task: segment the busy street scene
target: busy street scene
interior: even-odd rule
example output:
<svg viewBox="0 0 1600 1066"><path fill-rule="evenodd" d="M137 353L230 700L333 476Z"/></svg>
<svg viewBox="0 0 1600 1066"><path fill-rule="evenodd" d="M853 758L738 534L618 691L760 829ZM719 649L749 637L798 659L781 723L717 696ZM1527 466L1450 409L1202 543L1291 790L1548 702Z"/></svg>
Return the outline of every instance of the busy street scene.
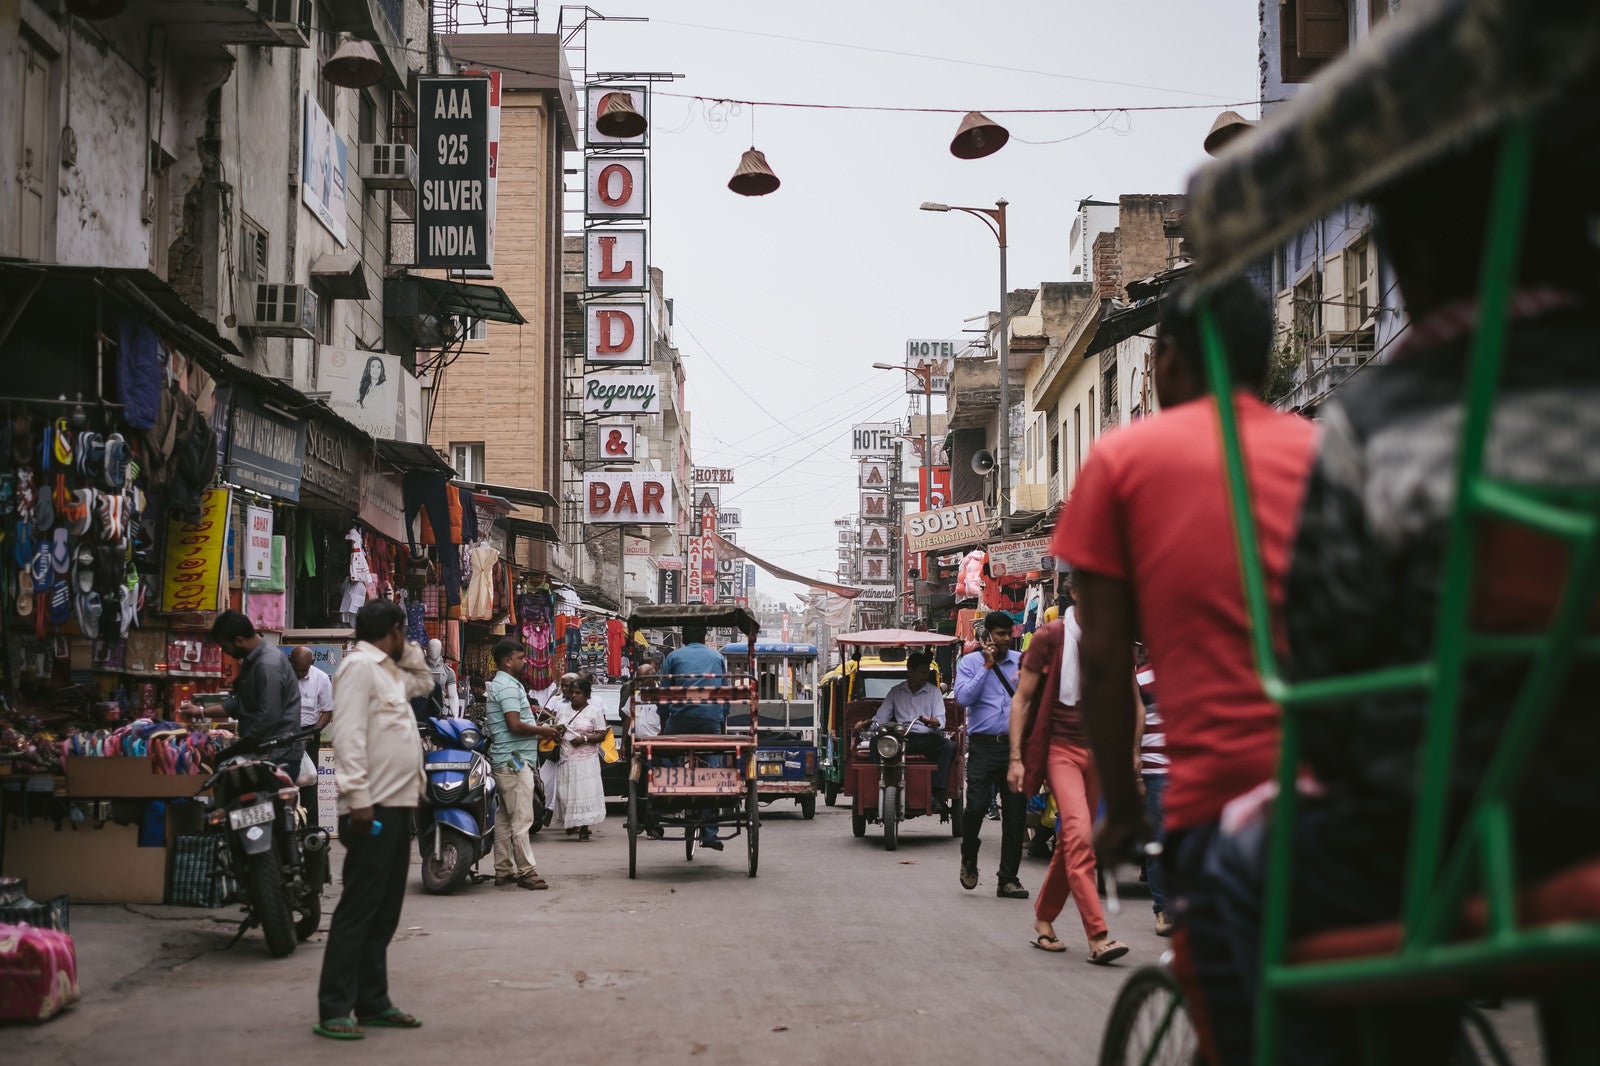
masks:
<svg viewBox="0 0 1600 1066"><path fill-rule="evenodd" d="M636 0L617 8L518 0L0 0L0 1064L447 1063L475 1055L572 1063L1058 1063L1075 1066L1600 1066L1600 207L1600 6L1592 0L895 0L790 4Z"/></svg>

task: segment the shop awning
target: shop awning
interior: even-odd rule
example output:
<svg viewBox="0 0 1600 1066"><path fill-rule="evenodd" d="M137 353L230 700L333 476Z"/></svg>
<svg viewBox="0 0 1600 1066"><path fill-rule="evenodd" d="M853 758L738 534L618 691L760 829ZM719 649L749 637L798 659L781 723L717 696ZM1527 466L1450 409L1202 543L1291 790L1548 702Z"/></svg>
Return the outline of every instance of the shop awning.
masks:
<svg viewBox="0 0 1600 1066"><path fill-rule="evenodd" d="M553 494L544 490L465 481L458 479L455 483L477 493L501 498L519 506L538 507L556 507L559 501Z"/></svg>
<svg viewBox="0 0 1600 1066"><path fill-rule="evenodd" d="M526 320L516 308L504 290L496 286L459 282L413 275L393 280L415 288L420 298L419 305L437 315L459 315L476 319L512 324L524 324Z"/></svg>
<svg viewBox="0 0 1600 1066"><path fill-rule="evenodd" d="M553 543L560 543L559 531L556 526L547 522L516 518L507 518L511 532L518 536Z"/></svg>
<svg viewBox="0 0 1600 1066"><path fill-rule="evenodd" d="M1562 0L1531 5L1522 0L1408 0L1405 7L1194 176L1188 191L1188 236L1200 262L1195 281L1202 286L1227 278L1341 203L1364 197L1402 173L1412 171L1518 115L1541 111L1540 141L1554 155L1571 156L1576 148L1593 144L1598 114L1593 106L1600 77L1600 6L1588 0Z"/></svg>
<svg viewBox="0 0 1600 1066"><path fill-rule="evenodd" d="M326 298L344 300L365 300L369 298L369 286L363 259L354 252L324 254L312 261L309 271L312 285Z"/></svg>
<svg viewBox="0 0 1600 1066"><path fill-rule="evenodd" d="M48 308L62 314L81 315L94 307L94 285L112 300L115 310L130 309L141 311L153 327L184 344L188 354L243 357L238 348L179 296L168 283L144 269L14 262L0 262L0 292L21 294L19 305L0 305L0 323L8 323L33 309ZM4 342L4 331L0 329L0 343Z"/></svg>
<svg viewBox="0 0 1600 1066"><path fill-rule="evenodd" d="M436 451L430 446L425 444L383 439L376 439L375 444L379 456L401 470L416 470L446 472L453 472L454 468Z"/></svg>

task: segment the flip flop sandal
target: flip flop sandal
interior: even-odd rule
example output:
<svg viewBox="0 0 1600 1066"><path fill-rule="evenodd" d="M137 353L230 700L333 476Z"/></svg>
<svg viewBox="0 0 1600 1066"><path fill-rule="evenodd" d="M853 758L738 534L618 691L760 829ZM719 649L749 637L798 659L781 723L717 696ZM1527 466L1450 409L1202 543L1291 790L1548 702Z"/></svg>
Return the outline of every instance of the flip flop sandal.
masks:
<svg viewBox="0 0 1600 1066"><path fill-rule="evenodd" d="M93 639L97 637L100 631L103 614L103 602L99 594L91 590L80 594L76 599L76 611L80 634L86 638Z"/></svg>
<svg viewBox="0 0 1600 1066"><path fill-rule="evenodd" d="M1031 947L1050 953L1065 953L1067 949L1059 938L1051 935L1039 934L1030 943Z"/></svg>
<svg viewBox="0 0 1600 1066"><path fill-rule="evenodd" d="M365 1034L353 1018L342 1018L326 1019L313 1026L313 1033L322 1037L330 1039L347 1041L365 1039Z"/></svg>
<svg viewBox="0 0 1600 1066"><path fill-rule="evenodd" d="M36 589L41 591L48 588L51 583L52 570L50 544L40 542L30 566L29 571Z"/></svg>
<svg viewBox="0 0 1600 1066"><path fill-rule="evenodd" d="M50 588L49 615L49 620L52 625L59 626L64 624L71 618L73 611L73 599L69 585L65 582L57 582Z"/></svg>
<svg viewBox="0 0 1600 1066"><path fill-rule="evenodd" d="M88 593L94 590L95 582L95 552L87 545L80 545L77 550L72 572L73 585L79 593Z"/></svg>
<svg viewBox="0 0 1600 1066"><path fill-rule="evenodd" d="M532 890L546 890L550 887L547 881L535 874L531 874L515 881L517 887Z"/></svg>
<svg viewBox="0 0 1600 1066"><path fill-rule="evenodd" d="M55 512L52 493L48 491L40 491L37 495L37 499L33 511L33 526L38 530L47 530L55 524Z"/></svg>
<svg viewBox="0 0 1600 1066"><path fill-rule="evenodd" d="M71 559L68 543L68 530L63 527L57 527L53 532L53 539L50 549L50 565L56 574L63 575L67 573L70 567Z"/></svg>
<svg viewBox="0 0 1600 1066"><path fill-rule="evenodd" d="M417 1029L422 1027L422 1022L408 1013L398 1008L392 1007L375 1016L359 1018L359 1024L366 1026L384 1028Z"/></svg>
<svg viewBox="0 0 1600 1066"><path fill-rule="evenodd" d="M62 471L74 469L74 455L73 438L67 418L63 417L56 421L52 435L51 454L55 469Z"/></svg>
<svg viewBox="0 0 1600 1066"><path fill-rule="evenodd" d="M18 522L15 532L13 551L13 557L17 564L18 568L25 571L31 565L36 548L31 521L25 518Z"/></svg>
<svg viewBox="0 0 1600 1066"><path fill-rule="evenodd" d="M20 466L16 469L18 509L23 512L30 511L36 503L35 486L35 476L33 470L26 466Z"/></svg>
<svg viewBox="0 0 1600 1066"><path fill-rule="evenodd" d="M1090 964L1104 966L1128 954L1129 948L1118 941L1112 940L1105 943L1097 950L1093 952L1086 958Z"/></svg>
<svg viewBox="0 0 1600 1066"><path fill-rule="evenodd" d="M16 600L17 611L20 616L27 617L32 615L34 607L34 589L31 582L27 580L21 580L17 591Z"/></svg>

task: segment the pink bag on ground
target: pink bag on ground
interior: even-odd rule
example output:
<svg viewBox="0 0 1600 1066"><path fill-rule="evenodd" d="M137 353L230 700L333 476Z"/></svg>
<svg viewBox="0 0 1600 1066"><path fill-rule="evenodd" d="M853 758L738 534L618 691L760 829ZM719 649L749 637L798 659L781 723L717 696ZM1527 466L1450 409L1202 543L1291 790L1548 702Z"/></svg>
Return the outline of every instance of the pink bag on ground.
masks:
<svg viewBox="0 0 1600 1066"><path fill-rule="evenodd" d="M74 942L69 934L25 925L0 925L0 1022L45 1021L79 999Z"/></svg>

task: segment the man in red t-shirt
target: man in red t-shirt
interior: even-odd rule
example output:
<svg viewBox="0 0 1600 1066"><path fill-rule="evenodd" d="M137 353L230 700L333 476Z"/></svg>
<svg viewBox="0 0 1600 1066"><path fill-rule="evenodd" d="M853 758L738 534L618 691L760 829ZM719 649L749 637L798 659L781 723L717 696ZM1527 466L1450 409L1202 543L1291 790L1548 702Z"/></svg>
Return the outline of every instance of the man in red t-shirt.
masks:
<svg viewBox="0 0 1600 1066"><path fill-rule="evenodd" d="M1248 619L1229 512L1215 404L1206 391L1196 314L1173 300L1159 327L1151 362L1161 414L1107 434L1094 447L1056 526L1050 554L1071 564L1077 585L1083 671L1080 709L1098 764L1107 813L1094 841L1101 855L1125 857L1149 834L1136 774L1133 644L1142 638L1162 687L1170 772L1165 802L1167 871L1177 916L1177 941L1190 981L1191 1009L1212 1062L1249 1061L1252 1009L1240 986L1203 862L1224 803L1272 776L1277 745L1277 708L1263 693L1250 651ZM1264 565L1274 605L1280 604L1292 536L1314 451L1316 431L1311 422L1269 408L1254 396L1265 378L1273 333L1270 309L1247 283L1237 279L1209 295L1239 391L1235 398Z"/></svg>

